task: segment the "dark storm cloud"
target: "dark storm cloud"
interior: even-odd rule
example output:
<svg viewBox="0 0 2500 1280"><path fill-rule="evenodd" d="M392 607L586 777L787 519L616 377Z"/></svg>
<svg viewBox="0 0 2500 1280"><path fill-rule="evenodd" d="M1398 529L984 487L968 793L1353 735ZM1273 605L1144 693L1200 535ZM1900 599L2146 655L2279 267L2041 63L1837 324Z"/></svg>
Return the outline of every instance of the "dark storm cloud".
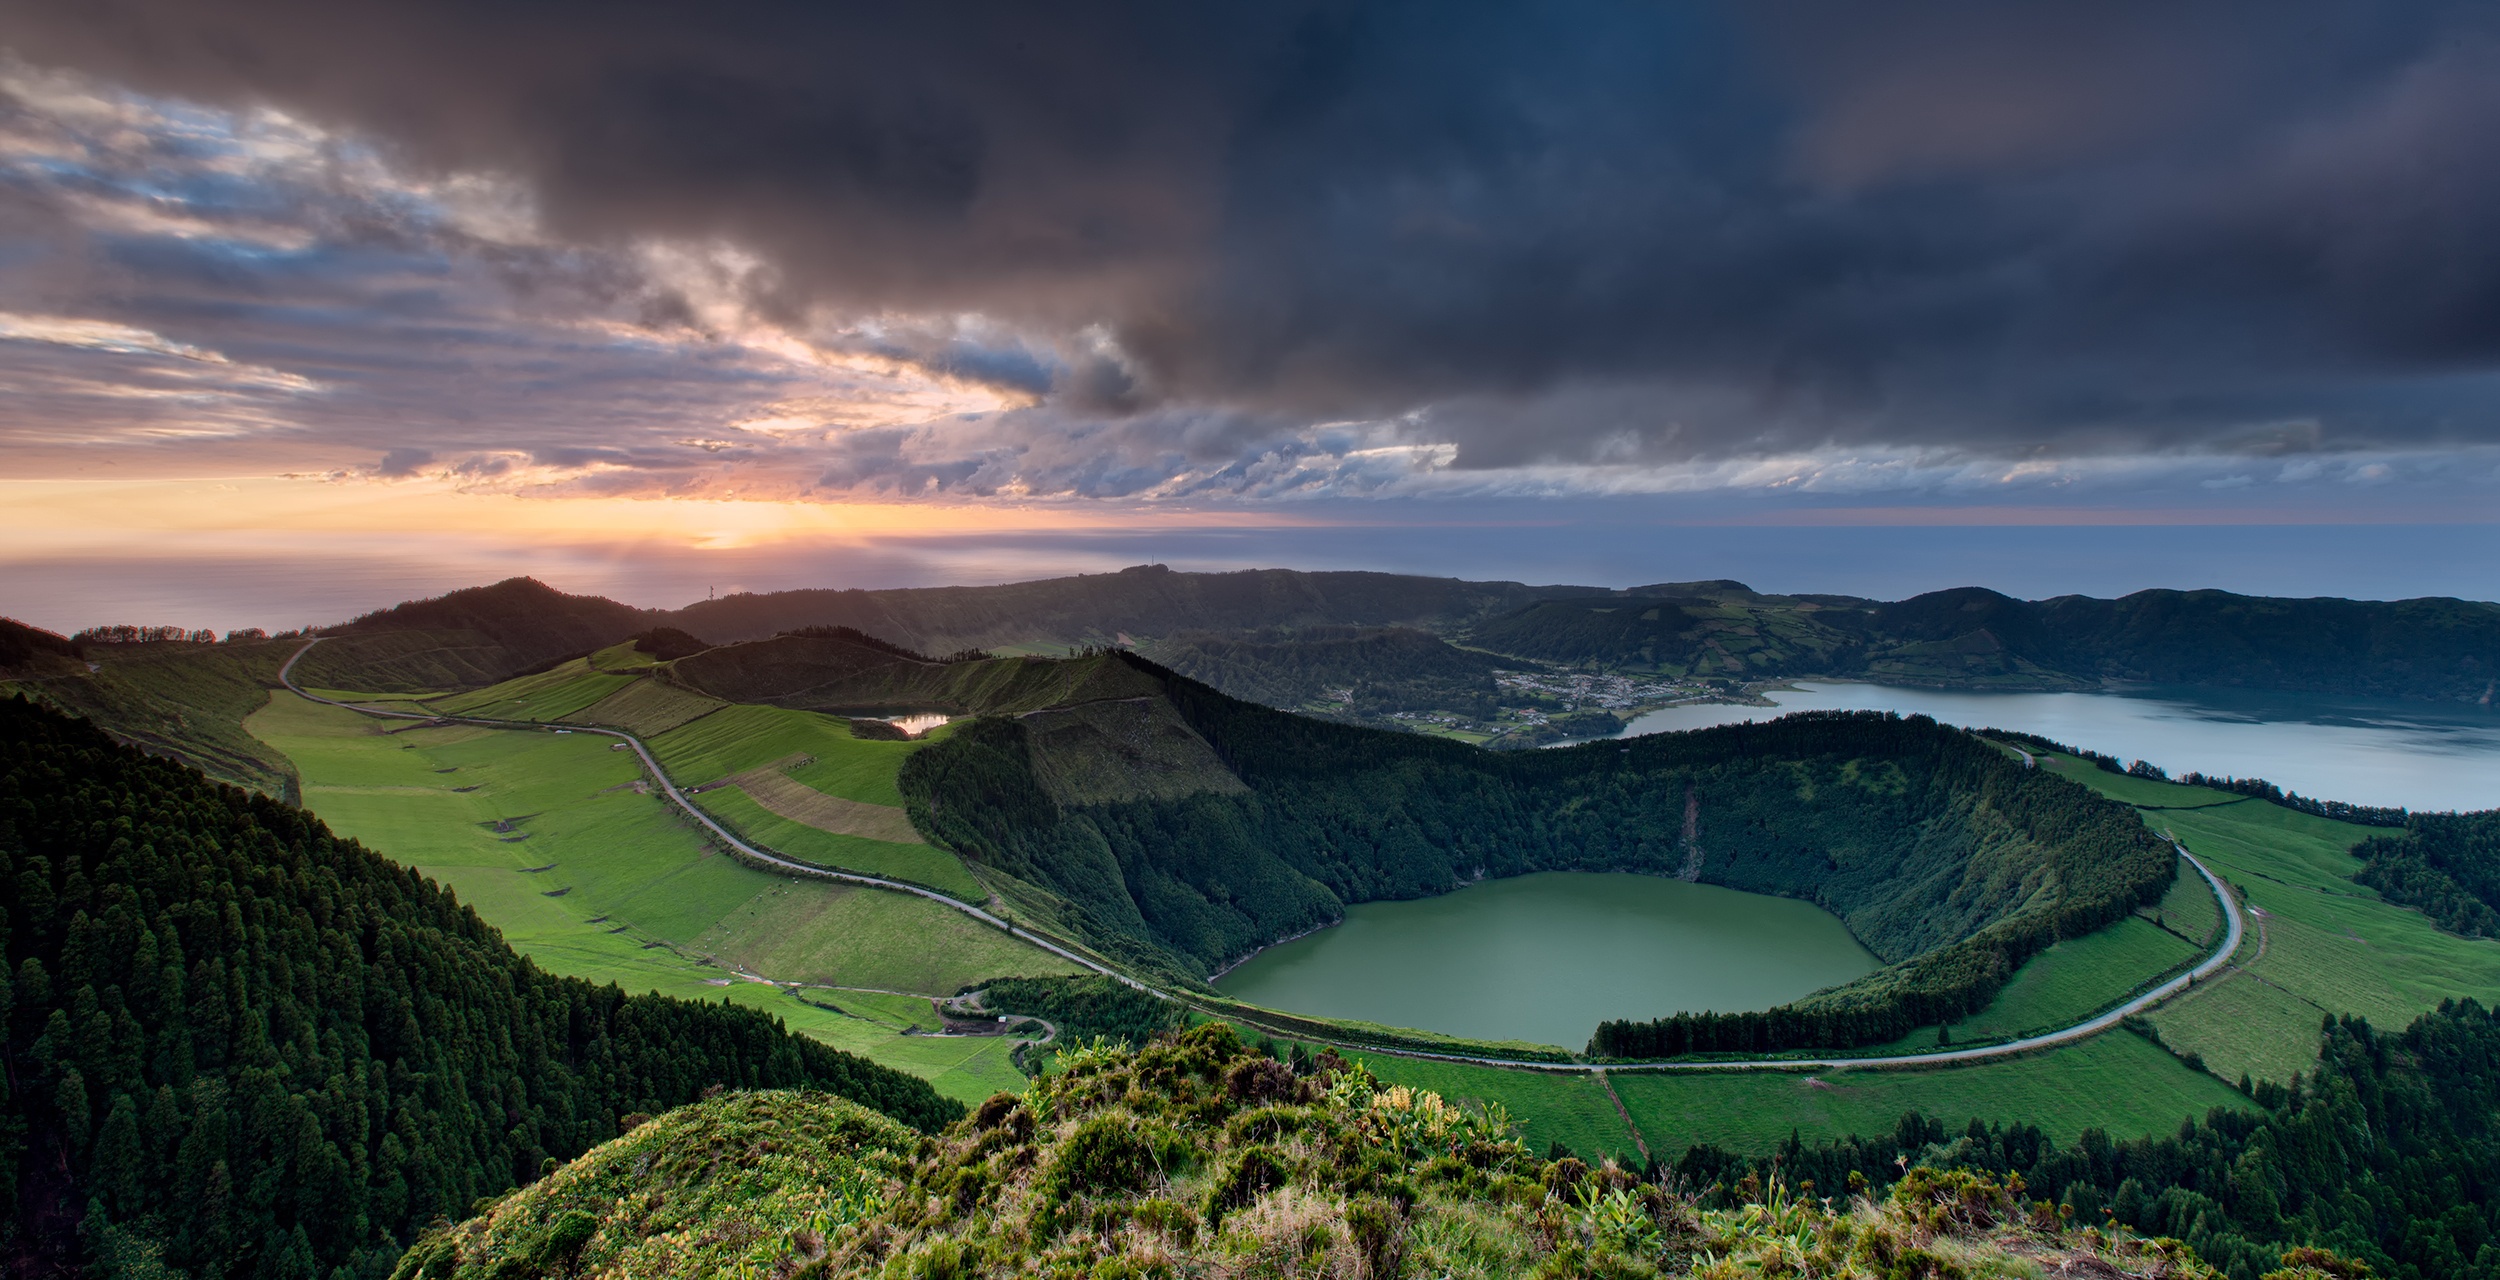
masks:
<svg viewBox="0 0 2500 1280"><path fill-rule="evenodd" d="M17 54L181 98L270 103L389 142L420 167L511 172L532 185L553 231L584 245L651 236L731 239L772 264L749 298L761 314L980 314L1033 340L956 342L938 330L883 339L909 358L1056 397L1015 426L1130 417L1176 436L1119 440L1078 491L1122 490L1138 457L1195 457L1189 424L1405 417L1415 440L1456 442L1459 466L1667 461L1836 446L2075 452L2489 443L2499 436L2485 379L2500 341L2500 47L2488 4L1917 4L1164 5L394 4L92 0L78 5L0 3ZM903 433L861 438L825 474L909 485L976 484L987 454L909 464ZM1284 465L1301 428L1259 434L1229 466Z"/></svg>

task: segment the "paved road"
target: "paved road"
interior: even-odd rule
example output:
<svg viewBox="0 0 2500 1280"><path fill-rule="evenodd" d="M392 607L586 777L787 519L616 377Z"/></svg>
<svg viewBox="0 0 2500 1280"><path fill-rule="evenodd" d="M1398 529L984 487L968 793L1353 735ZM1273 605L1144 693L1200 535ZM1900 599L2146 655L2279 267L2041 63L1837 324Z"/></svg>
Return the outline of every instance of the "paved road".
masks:
<svg viewBox="0 0 2500 1280"><path fill-rule="evenodd" d="M2093 1036L2195 984L2227 964L2243 939L2242 913L2223 881L2175 840L2174 849L2205 879L2221 906L2227 933L2217 950L2196 968L2099 1015L2065 1028L2001 1044L1907 1055L1753 1059L1679 1062L1567 1063L1443 1053L1296 1037L1355 1051L1403 1057L1560 1072L1705 1071L1914 1066L1972 1062L2027 1053ZM293 682L292 668L321 638L313 638L289 658L277 674L287 689L309 700L378 717L463 723L497 728L542 731L556 728L618 738L630 744L668 799L730 847L751 860L794 874L910 893L946 905L1063 958L1161 999L1173 1000L1213 1015L1240 1019L1238 1012L1203 1006L1196 1000L1158 990L1095 960L1010 923L974 905L918 885L795 862L746 843L688 800L636 735L616 729L381 710L313 695Z"/></svg>

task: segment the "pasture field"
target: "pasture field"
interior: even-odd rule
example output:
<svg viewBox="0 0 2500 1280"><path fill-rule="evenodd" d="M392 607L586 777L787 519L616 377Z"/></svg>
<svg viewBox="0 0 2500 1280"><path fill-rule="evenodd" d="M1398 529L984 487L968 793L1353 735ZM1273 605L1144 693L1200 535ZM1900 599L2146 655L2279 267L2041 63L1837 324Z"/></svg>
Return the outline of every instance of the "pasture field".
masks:
<svg viewBox="0 0 2500 1280"><path fill-rule="evenodd" d="M1957 1042L2008 1039L2070 1025L2117 1003L2159 978L2195 962L2202 954L2195 946L2139 917L2130 917L2083 937L2060 941L2025 964L1988 1007L1953 1024L1952 1039ZM2212 899L2200 876L2196 878L2198 889Z"/></svg>
<svg viewBox="0 0 2500 1280"><path fill-rule="evenodd" d="M779 980L950 995L966 986L994 977L1075 974L1079 967L940 904L892 891L787 879L747 900L693 940L692 946L747 969Z"/></svg>
<svg viewBox="0 0 2500 1280"><path fill-rule="evenodd" d="M836 1007L848 1016L887 1025L898 1031L909 1028L925 1031L942 1030L943 1024L926 997L865 989L828 987L809 989L801 993L803 1000L817 1005Z"/></svg>
<svg viewBox="0 0 2500 1280"><path fill-rule="evenodd" d="M828 832L770 813L737 787L722 787L693 798L702 808L750 842L801 861L914 882L978 905L988 894L954 854L931 845L896 843Z"/></svg>
<svg viewBox="0 0 2500 1280"><path fill-rule="evenodd" d="M897 1019L847 1016L793 999L779 986L735 979L721 964L737 964L781 981L859 985L950 994L960 982L1003 972L1059 972L1065 964L936 904L898 893L789 880L708 852L690 822L636 787L640 762L609 739L587 734L399 725L280 693L246 723L256 736L285 754L306 779L305 804L338 831L444 882L519 948L552 972L688 997L734 1000L770 1010L809 1035L923 1076L951 1095L976 1100L1017 1081L1005 1038L902 1035ZM833 932L821 937L799 937L818 919ZM798 974L775 971L784 962L804 963Z"/></svg>
<svg viewBox="0 0 2500 1280"><path fill-rule="evenodd" d="M613 726L647 739L681 726L728 704L675 688L651 678L633 680L597 702L565 717L569 722Z"/></svg>
<svg viewBox="0 0 2500 1280"><path fill-rule="evenodd" d="M648 741L653 753L682 787L704 784L797 755L811 756L813 762L787 771L792 778L828 795L899 808L904 802L894 780L902 759L931 740L882 741L853 738L844 719L816 713L749 704L734 704Z"/></svg>
<svg viewBox="0 0 2500 1280"><path fill-rule="evenodd" d="M2222 792L2109 774L2084 761L2044 756L2044 764L2103 793L2139 806L2147 823L2176 837L2230 883L2248 910L2247 934L2231 968L2149 1015L2167 1044L2201 1055L2210 1070L2225 1078L2281 1079L2312 1064L2321 1021L2328 1015L2359 1014L2384 1029L2400 1029L2447 997L2500 1001L2500 942L2443 934L2418 912L2391 904L2349 878L2361 865L2349 849L2376 832Z"/></svg>
<svg viewBox="0 0 2500 1280"><path fill-rule="evenodd" d="M1917 1111L1957 1128L1972 1118L1995 1122L2017 1120L2037 1126L2059 1143L2072 1142L2085 1128L2101 1128L2119 1139L2174 1132L2181 1119L2219 1107L2253 1107L2255 1103L2212 1076L2190 1070L2170 1054L2135 1035L2115 1031L2038 1055L1941 1069L1897 1070L1610 1073L1615 1090L1654 1153L1671 1156L1704 1141L1744 1154L1766 1152L1795 1133L1809 1142L1850 1134L1869 1135L1891 1131L1905 1111Z"/></svg>
<svg viewBox="0 0 2500 1280"><path fill-rule="evenodd" d="M2223 934L2221 909L2206 881L2191 868L2182 862L2179 876L2161 900L2150 909L2139 909L2138 916L2178 935L2191 944L2200 955L2209 953L2211 947L2218 944Z"/></svg>
<svg viewBox="0 0 2500 1280"><path fill-rule="evenodd" d="M568 717L615 693L635 678L592 669L586 660L576 659L541 673L513 678L492 686L429 703L427 708L446 714L505 720L552 721Z"/></svg>

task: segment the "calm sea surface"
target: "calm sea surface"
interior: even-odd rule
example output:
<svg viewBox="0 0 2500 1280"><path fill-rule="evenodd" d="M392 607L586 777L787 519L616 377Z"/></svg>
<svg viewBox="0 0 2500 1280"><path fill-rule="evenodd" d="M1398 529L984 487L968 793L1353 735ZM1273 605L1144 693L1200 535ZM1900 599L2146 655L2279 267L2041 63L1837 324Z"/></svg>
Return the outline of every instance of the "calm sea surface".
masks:
<svg viewBox="0 0 2500 1280"><path fill-rule="evenodd" d="M2027 731L2127 760L2145 759L2170 771L2264 777L2291 791L2318 798L2420 809L2484 809L2500 807L2500 711L2472 706L2148 686L2112 693L1974 693L1835 682L1799 682L1795 692L1772 692L1773 708L1699 704L1644 714L1627 725L1626 734L1657 733L1767 718L1803 710L1881 710L1926 714L1946 723Z"/></svg>
<svg viewBox="0 0 2500 1280"><path fill-rule="evenodd" d="M1484 1039L1517 1039L1581 1049L1601 1019L1654 1017L1687 1010L1761 1010L1871 972L1878 964L1835 917L1806 902L1631 874L1555 872L1490 881L1426 900L1354 904L1342 924L1264 951L1218 981L1217 987L1247 1002L1281 1010L1419 1028Z"/></svg>

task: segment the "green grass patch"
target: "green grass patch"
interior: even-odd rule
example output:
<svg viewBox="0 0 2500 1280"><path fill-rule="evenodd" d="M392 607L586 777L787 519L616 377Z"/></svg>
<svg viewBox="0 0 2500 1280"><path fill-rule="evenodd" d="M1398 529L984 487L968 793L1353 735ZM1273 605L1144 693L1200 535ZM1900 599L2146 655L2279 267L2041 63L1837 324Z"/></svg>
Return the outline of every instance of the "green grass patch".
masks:
<svg viewBox="0 0 2500 1280"><path fill-rule="evenodd" d="M986 891L953 853L927 844L906 844L827 832L770 813L736 787L722 787L694 798L701 807L752 843L805 862L914 882L976 904L986 899Z"/></svg>
<svg viewBox="0 0 2500 1280"><path fill-rule="evenodd" d="M585 661L594 670L615 673L632 673L646 671L660 664L661 660L655 655L638 649L633 641L628 640L593 652Z"/></svg>
<svg viewBox="0 0 2500 1280"><path fill-rule="evenodd" d="M646 739L666 732L725 707L724 703L675 688L656 679L644 678L633 680L597 702L564 717L568 722L619 727Z"/></svg>
<svg viewBox="0 0 2500 1280"><path fill-rule="evenodd" d="M2224 932L2221 907L2207 881L2191 867L2182 864L2179 876L2160 901L2150 908L2139 909L2138 916L2183 938L2203 954L2219 943Z"/></svg>
<svg viewBox="0 0 2500 1280"><path fill-rule="evenodd" d="M2233 970L2201 983L2155 1010L2150 1018L2166 1044L2179 1051L2195 1053L2217 1074L2234 1080L2244 1074L2255 1080L2288 1081L2293 1074L2315 1071L2323 1008L2249 973Z"/></svg>
<svg viewBox="0 0 2500 1280"><path fill-rule="evenodd" d="M2118 1003L2159 978L2193 962L2200 954L2193 945L2141 918L2130 917L2084 937L2061 941L2025 964L1988 1008L1955 1024L1954 1039L1964 1041L2011 1037L2069 1026Z"/></svg>
<svg viewBox="0 0 2500 1280"><path fill-rule="evenodd" d="M851 737L847 720L818 713L747 704L732 705L649 741L650 748L681 785L703 784L796 755L812 756L813 763L789 770L790 777L827 795L900 808L904 801L893 780L904 758L937 738L908 741L876 741Z"/></svg>
<svg viewBox="0 0 2500 1280"><path fill-rule="evenodd" d="M813 1004L834 1006L849 1016L879 1023L897 1030L942 1031L945 1025L926 996L852 988L815 988L801 993L803 999Z"/></svg>
<svg viewBox="0 0 2500 1280"><path fill-rule="evenodd" d="M1078 967L939 903L890 891L786 879L747 901L693 941L699 950L780 980L946 994L993 976L1044 976L1078 972Z"/></svg>
<svg viewBox="0 0 2500 1280"><path fill-rule="evenodd" d="M552 972L690 998L725 999L772 1010L798 1031L925 1077L948 1094L973 1101L1019 1081L1002 1038L904 1036L898 1020L817 1009L776 986L734 979L725 966L743 965L774 979L951 993L959 982L1013 970L1061 972L1066 963L932 902L898 893L789 880L707 850L691 823L657 797L636 792L640 763L608 738L547 732L393 723L281 694L248 722L253 732L292 761L307 779L306 805L336 829L445 883L523 951ZM831 932L810 937L811 920Z"/></svg>
<svg viewBox="0 0 2500 1280"><path fill-rule="evenodd" d="M1599 1080L1586 1073L1543 1073L1339 1051L1361 1061L1382 1080L1438 1093L1452 1100L1499 1103L1520 1121L1522 1136L1539 1152L1557 1140L1588 1159L1609 1153L1637 1162L1638 1154L1630 1132ZM1660 1152L1653 1139L1651 1152Z"/></svg>
<svg viewBox="0 0 2500 1280"><path fill-rule="evenodd" d="M1971 1118L2038 1125L2060 1144L2071 1142L2086 1128L2098 1127L2121 1139L2174 1132L2182 1118L2202 1115L2212 1107L2254 1107L2248 1099L2210 1075L2191 1071L2171 1055L2135 1035L2114 1032L2038 1055L1944 1069L1900 1070L1612 1073L1614 1087L1655 1154L1671 1155L1703 1141L1742 1153L1764 1154L1795 1133L1809 1140L1891 1132L1904 1112L1916 1111L1957 1127Z"/></svg>
<svg viewBox="0 0 2500 1280"><path fill-rule="evenodd" d="M605 673L592 669L586 660L576 659L542 673L514 678L492 686L431 703L432 708L446 714L505 720L552 721L566 718L615 693L635 677Z"/></svg>

